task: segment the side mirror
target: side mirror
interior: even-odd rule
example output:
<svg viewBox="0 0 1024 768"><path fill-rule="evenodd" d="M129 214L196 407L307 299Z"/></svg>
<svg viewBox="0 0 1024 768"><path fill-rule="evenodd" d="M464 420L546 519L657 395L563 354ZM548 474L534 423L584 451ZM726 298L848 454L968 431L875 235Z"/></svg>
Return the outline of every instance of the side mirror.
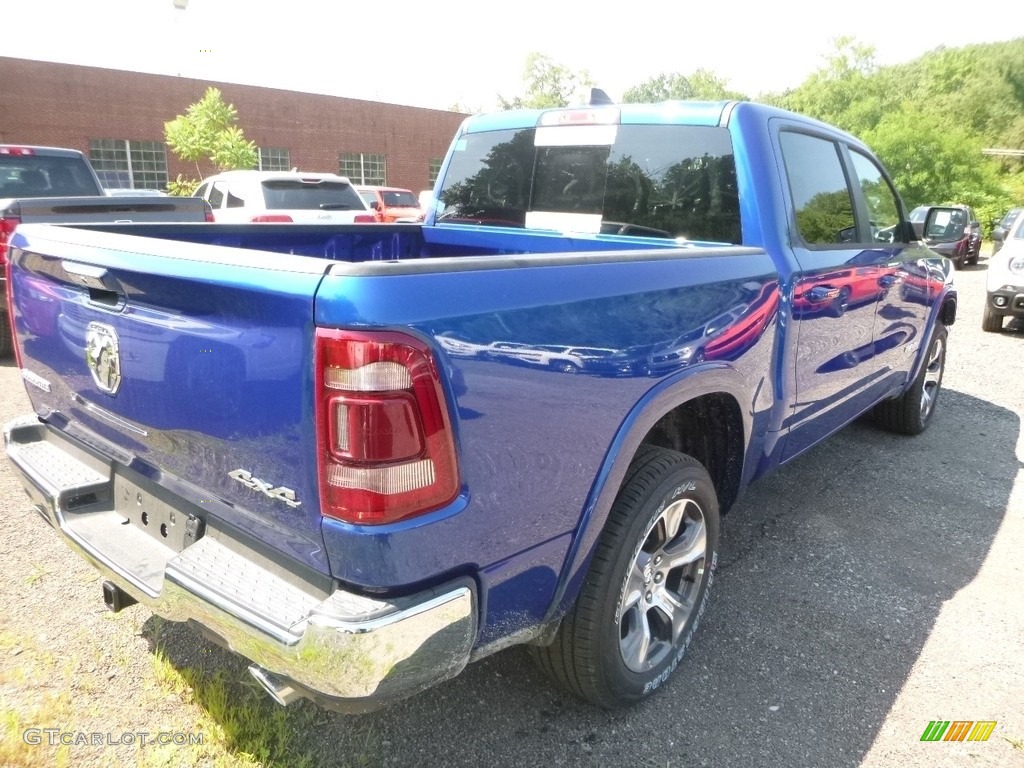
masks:
<svg viewBox="0 0 1024 768"><path fill-rule="evenodd" d="M928 209L923 228L923 240L937 242L955 242L964 236L964 225L957 222L956 217L961 214L961 209L936 206Z"/></svg>
<svg viewBox="0 0 1024 768"><path fill-rule="evenodd" d="M837 233L837 238L836 242L841 243L849 243L854 242L857 234L856 227L849 227L839 230Z"/></svg>

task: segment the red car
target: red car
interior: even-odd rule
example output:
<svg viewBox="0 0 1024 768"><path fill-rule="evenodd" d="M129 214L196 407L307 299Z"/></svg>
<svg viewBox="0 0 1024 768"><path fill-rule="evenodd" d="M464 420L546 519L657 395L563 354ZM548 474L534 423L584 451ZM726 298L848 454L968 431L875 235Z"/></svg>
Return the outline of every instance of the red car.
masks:
<svg viewBox="0 0 1024 768"><path fill-rule="evenodd" d="M357 186L356 190L374 213L377 221L381 223L400 222L421 222L424 217L424 213L420 206L416 195L410 190L392 187L376 186Z"/></svg>
<svg viewBox="0 0 1024 768"><path fill-rule="evenodd" d="M814 277L797 285L794 293L793 306L794 314L801 316L825 314L837 317L841 316L850 308L862 305L877 300L885 292L879 281L880 276L878 268L872 266L843 269Z"/></svg>

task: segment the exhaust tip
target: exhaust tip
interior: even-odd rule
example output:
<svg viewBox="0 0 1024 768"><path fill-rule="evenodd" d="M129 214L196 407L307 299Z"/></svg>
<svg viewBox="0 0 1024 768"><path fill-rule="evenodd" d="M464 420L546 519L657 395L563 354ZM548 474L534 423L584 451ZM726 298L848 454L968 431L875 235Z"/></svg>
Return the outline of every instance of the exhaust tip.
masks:
<svg viewBox="0 0 1024 768"><path fill-rule="evenodd" d="M135 604L137 600L122 590L115 584L109 581L102 582L102 591L104 604L111 612L116 613L125 608Z"/></svg>
<svg viewBox="0 0 1024 768"><path fill-rule="evenodd" d="M247 668L250 674L270 696L275 702L282 706L286 706L302 696L298 690L286 679L275 674L256 664L252 664Z"/></svg>

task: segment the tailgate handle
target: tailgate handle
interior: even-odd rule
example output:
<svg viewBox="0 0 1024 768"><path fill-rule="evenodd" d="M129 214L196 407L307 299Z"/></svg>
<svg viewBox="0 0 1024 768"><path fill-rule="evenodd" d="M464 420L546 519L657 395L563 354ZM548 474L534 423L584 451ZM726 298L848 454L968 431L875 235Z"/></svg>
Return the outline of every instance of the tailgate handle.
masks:
<svg viewBox="0 0 1024 768"><path fill-rule="evenodd" d="M105 268L96 266L67 261L62 261L62 266L70 282L97 291L119 294L123 294L122 287L115 277L109 273Z"/></svg>

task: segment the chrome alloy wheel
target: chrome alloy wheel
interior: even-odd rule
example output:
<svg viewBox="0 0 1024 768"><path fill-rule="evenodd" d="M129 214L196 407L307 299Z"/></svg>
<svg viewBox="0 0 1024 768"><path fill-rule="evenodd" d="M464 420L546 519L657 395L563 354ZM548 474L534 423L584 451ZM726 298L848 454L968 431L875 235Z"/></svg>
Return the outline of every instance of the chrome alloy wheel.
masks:
<svg viewBox="0 0 1024 768"><path fill-rule="evenodd" d="M625 664L632 672L643 673L660 663L675 647L695 607L704 573L707 544L707 534L704 514L700 506L691 499L680 499L666 507L649 527L628 571L618 611L620 653Z"/></svg>
<svg viewBox="0 0 1024 768"><path fill-rule="evenodd" d="M931 348L925 371L921 395L920 412L922 423L928 419L934 406L941 382L944 364L944 339L936 338Z"/></svg>

